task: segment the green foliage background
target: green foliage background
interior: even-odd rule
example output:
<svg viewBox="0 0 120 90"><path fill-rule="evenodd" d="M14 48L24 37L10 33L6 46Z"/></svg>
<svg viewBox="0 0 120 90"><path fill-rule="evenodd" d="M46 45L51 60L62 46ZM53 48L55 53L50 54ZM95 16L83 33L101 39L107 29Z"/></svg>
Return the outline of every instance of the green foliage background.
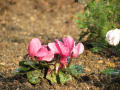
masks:
<svg viewBox="0 0 120 90"><path fill-rule="evenodd" d="M78 18L79 19L75 20L78 25L79 28L83 29L87 29L87 31L81 33L80 38L80 40L86 36L84 35L89 35L88 37L88 41L91 41L91 45L93 46L92 51L94 52L98 52L103 50L107 45L107 44L105 40L105 38L106 32L112 29L118 28L120 27L119 23L120 25L120 0L100 0L97 2L94 0L90 0L90 1L85 7L84 13L83 14L79 13L77 16Z"/></svg>

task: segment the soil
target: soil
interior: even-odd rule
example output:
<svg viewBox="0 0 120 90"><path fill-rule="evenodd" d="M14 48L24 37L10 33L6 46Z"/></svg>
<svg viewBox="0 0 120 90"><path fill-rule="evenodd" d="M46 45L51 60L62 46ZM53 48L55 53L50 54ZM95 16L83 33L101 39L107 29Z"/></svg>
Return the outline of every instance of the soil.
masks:
<svg viewBox="0 0 120 90"><path fill-rule="evenodd" d="M77 79L75 78L71 81L64 85L54 84L55 85L50 85L46 80L42 80L42 83L35 85L31 85L27 80L25 76L13 76L12 71L19 66L19 61L23 60L23 56L27 54L27 50L28 44L31 39L36 37L40 39L43 44L54 41L56 38L60 39L65 36L70 35L78 42L80 42L79 40L80 34L82 30L78 28L75 22L74 21L76 18L76 14L84 11L84 5L80 3L78 3L73 0L19 0L0 0L0 70L0 90L119 90L120 88L120 80L119 78L115 79L112 79L103 75L100 75L100 71L104 70L107 67L113 67L118 68L120 63L119 59L119 55L116 55L115 51L108 49L100 53L92 53L88 47L83 41L84 46L85 44L85 49L84 53L80 55L77 59L73 60L73 63L76 63L83 66L85 70L83 74L79 77Z"/></svg>

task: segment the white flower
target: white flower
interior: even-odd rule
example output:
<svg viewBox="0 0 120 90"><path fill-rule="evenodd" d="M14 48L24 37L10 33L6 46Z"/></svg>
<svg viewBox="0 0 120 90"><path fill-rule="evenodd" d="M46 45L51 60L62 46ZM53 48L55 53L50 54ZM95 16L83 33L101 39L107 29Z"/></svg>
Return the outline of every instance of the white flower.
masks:
<svg viewBox="0 0 120 90"><path fill-rule="evenodd" d="M107 32L106 37L107 42L111 45L115 46L119 44L120 38L120 29L114 29L116 30L111 30Z"/></svg>

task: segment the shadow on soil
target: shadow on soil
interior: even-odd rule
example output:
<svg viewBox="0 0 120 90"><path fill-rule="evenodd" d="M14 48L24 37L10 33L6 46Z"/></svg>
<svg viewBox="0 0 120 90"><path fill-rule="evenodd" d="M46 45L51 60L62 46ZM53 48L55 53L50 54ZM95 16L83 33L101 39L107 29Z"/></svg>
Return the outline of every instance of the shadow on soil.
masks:
<svg viewBox="0 0 120 90"><path fill-rule="evenodd" d="M99 88L101 88L101 90L119 90L120 88L120 78L108 76L102 75L101 74L97 75L96 76L93 72L93 74L85 76L83 76L78 79L78 83L84 83L82 82L89 84L89 85L93 85Z"/></svg>
<svg viewBox="0 0 120 90"><path fill-rule="evenodd" d="M120 78L116 77L107 76L99 74L99 75L94 74L96 73L92 73L92 74L79 77L80 78L75 78L78 84L82 83L86 83L90 85L92 85L96 87L101 88L101 90L119 90L120 88ZM15 89L17 90L18 89L22 88L32 90L37 90L33 87L35 87L35 85L32 85L29 83L28 82L25 75L17 75L12 77L8 77L6 78L1 75L0 76L0 83L5 84L7 85L2 86L0 85L1 88L4 89L9 88L10 90ZM39 89L41 88L43 90L44 87L42 87L40 84L39 87L40 85ZM28 83L28 85L25 84L25 85L22 83ZM13 83L14 85L14 86L10 84ZM15 85L16 82L16 87ZM20 84L17 84L18 83Z"/></svg>

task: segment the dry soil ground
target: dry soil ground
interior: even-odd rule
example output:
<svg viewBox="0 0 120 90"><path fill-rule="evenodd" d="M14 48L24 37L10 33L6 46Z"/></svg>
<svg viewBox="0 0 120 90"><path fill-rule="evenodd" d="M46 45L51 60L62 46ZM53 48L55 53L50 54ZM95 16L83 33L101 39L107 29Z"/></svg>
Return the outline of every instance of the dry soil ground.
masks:
<svg viewBox="0 0 120 90"><path fill-rule="evenodd" d="M81 30L77 28L77 27L74 21L78 12L83 12L83 5L79 3L75 3L74 0L0 0L0 90L119 90L120 88L120 80L112 80L107 77L100 75L99 72L100 71L107 67L111 66L112 67L117 67L119 64L119 57L113 55L114 53L107 50L101 53L97 54L93 53L85 46L85 50L83 54L80 55L77 59L73 61L73 63L77 63L83 66L85 70L84 74L83 74L77 79L73 79L73 81L69 82L65 85L49 85L44 79L41 84L35 85L31 85L26 79L26 77L22 76L13 76L12 73L13 70L18 67L18 63L22 60L24 55L27 54L27 47L30 40L35 37L39 38L43 43L47 43L52 41L56 38L60 38L59 39L68 35L71 35L77 42L79 39L79 37Z"/></svg>

